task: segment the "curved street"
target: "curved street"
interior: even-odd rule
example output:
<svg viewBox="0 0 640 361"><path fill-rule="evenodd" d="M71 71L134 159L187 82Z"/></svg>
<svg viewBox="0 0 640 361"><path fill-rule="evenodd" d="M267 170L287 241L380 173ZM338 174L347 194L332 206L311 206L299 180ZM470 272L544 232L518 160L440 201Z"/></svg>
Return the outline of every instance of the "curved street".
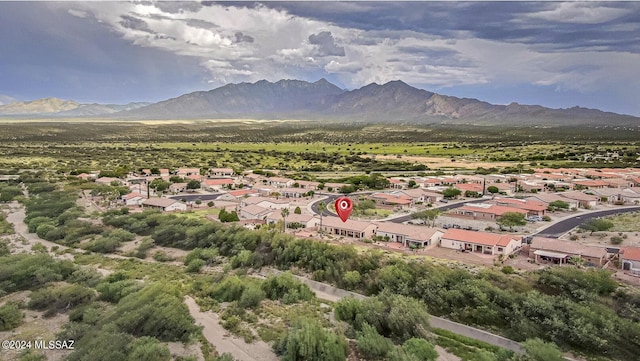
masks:
<svg viewBox="0 0 640 361"><path fill-rule="evenodd" d="M586 221L596 218L624 213L640 211L640 206L628 207L611 209L579 214L573 216L559 221L535 233L534 235L552 238L558 238Z"/></svg>

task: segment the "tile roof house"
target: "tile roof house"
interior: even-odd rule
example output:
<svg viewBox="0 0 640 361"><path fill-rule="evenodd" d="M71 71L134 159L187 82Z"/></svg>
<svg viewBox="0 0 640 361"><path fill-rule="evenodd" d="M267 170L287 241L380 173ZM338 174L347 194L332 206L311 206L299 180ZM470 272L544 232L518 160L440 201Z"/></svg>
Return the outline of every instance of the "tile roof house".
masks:
<svg viewBox="0 0 640 361"><path fill-rule="evenodd" d="M566 199L577 201L580 207L588 209L595 207L597 205L598 197L584 193L580 191L570 191L566 192L562 192L557 194Z"/></svg>
<svg viewBox="0 0 640 361"><path fill-rule="evenodd" d="M234 180L229 178L218 178L216 179L207 179L202 182L202 187L207 190L212 190L217 191L223 188L234 184Z"/></svg>
<svg viewBox="0 0 640 361"><path fill-rule="evenodd" d="M400 224L391 222L378 222L376 225L375 235L389 240L387 241L400 243L406 247L414 246L421 247L427 247L438 244L443 233L442 230L420 226Z"/></svg>
<svg viewBox="0 0 640 361"><path fill-rule="evenodd" d="M627 271L633 274L640 275L640 247L626 247L622 249L620 256L622 270Z"/></svg>
<svg viewBox="0 0 640 361"><path fill-rule="evenodd" d="M150 198L143 201L142 202L143 207L148 208L156 208L160 209L165 212L176 211L184 211L187 209L187 205L179 201L167 198Z"/></svg>
<svg viewBox="0 0 640 361"><path fill-rule="evenodd" d="M267 216L274 212L272 209L265 208L255 204L251 204L241 208L240 209L239 217L243 219L255 219L266 220Z"/></svg>
<svg viewBox="0 0 640 361"><path fill-rule="evenodd" d="M521 213L526 216L529 212L527 210L519 208L492 204L482 203L476 204L470 203L461 207L454 209L452 214L458 216L470 218L475 220L494 221L506 213Z"/></svg>
<svg viewBox="0 0 640 361"><path fill-rule="evenodd" d="M564 264L568 262L570 257L579 257L585 260L587 265L596 266L603 266L607 257L607 252L604 247L590 246L572 241L565 241L552 238L540 237L534 236L531 242L529 250L529 257L538 262L546 260L555 263Z"/></svg>
<svg viewBox="0 0 640 361"><path fill-rule="evenodd" d="M317 227L320 222L319 216L312 215L306 214L302 214L290 213L286 218L286 227L290 229L290 225L296 223L302 225L301 229L302 228L310 228ZM272 212L266 219L267 223L276 223L282 220L282 216L280 212Z"/></svg>
<svg viewBox="0 0 640 361"><path fill-rule="evenodd" d="M183 192L186 191L187 185L189 183L172 183L169 187L169 191L175 193Z"/></svg>
<svg viewBox="0 0 640 361"><path fill-rule="evenodd" d="M179 176L184 177L192 175L200 175L200 169L198 168L179 168L176 174Z"/></svg>
<svg viewBox="0 0 640 361"><path fill-rule="evenodd" d="M449 228L442 236L440 242L440 247L447 248L463 251L474 252L491 255L500 255L498 254L508 255L520 248L522 244L520 236L471 231Z"/></svg>
<svg viewBox="0 0 640 361"><path fill-rule="evenodd" d="M369 197L382 205L386 205L397 206L403 208L409 207L413 205L413 199L410 197L403 194L384 193L378 192L379 193L374 193Z"/></svg>
<svg viewBox="0 0 640 361"><path fill-rule="evenodd" d="M520 208L526 210L529 216L544 216L548 207L547 204L537 201L529 199L503 198L496 198L488 202L498 205L510 207Z"/></svg>
<svg viewBox="0 0 640 361"><path fill-rule="evenodd" d="M264 208L273 209L280 209L289 208L290 201L286 199L279 199L263 197L248 197L250 198L245 198L241 200L241 206L243 207L254 204L258 205Z"/></svg>
<svg viewBox="0 0 640 361"><path fill-rule="evenodd" d="M547 205L555 201L560 201L565 202L569 204L569 209L578 208L579 204L577 200L574 200L563 197L560 196L560 193L538 193L527 198L542 202L547 204Z"/></svg>
<svg viewBox="0 0 640 361"><path fill-rule="evenodd" d="M360 239L373 237L376 227L373 223L353 220L348 219L345 223L340 218L336 217L327 216L323 218L322 230L329 235L350 237Z"/></svg>
<svg viewBox="0 0 640 361"><path fill-rule="evenodd" d="M97 179L96 178L95 183L98 184L109 185L113 183L123 184L123 180L118 178L110 177L101 177Z"/></svg>
<svg viewBox="0 0 640 361"><path fill-rule="evenodd" d="M138 206L142 205L142 203L146 198L145 196L140 193L136 192L131 192L121 197L123 201L126 206Z"/></svg>
<svg viewBox="0 0 640 361"><path fill-rule="evenodd" d="M209 171L209 175L213 177L229 177L234 175L234 173L233 169L229 168L210 168Z"/></svg>

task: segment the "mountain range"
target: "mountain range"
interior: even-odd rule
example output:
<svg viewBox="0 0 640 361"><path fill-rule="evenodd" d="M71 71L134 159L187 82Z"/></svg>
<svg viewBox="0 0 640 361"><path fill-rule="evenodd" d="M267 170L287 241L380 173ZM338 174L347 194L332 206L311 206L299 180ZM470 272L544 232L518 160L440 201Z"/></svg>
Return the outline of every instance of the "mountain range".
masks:
<svg viewBox="0 0 640 361"><path fill-rule="evenodd" d="M275 82L263 80L253 83L228 84L208 91L198 91L155 103L131 103L126 105L80 104L73 101L50 98L26 102L14 102L0 106L0 116L94 117L134 120L139 119L219 119L226 118L289 119L389 123L503 125L600 125L633 126L640 125L640 118L632 116L579 107L564 109L552 109L537 105L522 105L515 103L507 105L495 105L475 99L451 97L415 88L401 81L392 81L381 85L373 83L352 91L342 89L324 79L312 83L298 80L282 80Z"/></svg>

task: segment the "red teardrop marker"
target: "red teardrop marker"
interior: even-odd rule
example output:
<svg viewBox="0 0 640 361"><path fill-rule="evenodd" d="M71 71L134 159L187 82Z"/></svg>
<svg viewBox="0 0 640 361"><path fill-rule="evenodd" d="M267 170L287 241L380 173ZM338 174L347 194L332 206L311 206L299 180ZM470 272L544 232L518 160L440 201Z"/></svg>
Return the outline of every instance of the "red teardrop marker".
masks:
<svg viewBox="0 0 640 361"><path fill-rule="evenodd" d="M345 222L351 214L353 205L352 202L349 198L345 197L339 197L335 202L335 208L337 213L342 221Z"/></svg>

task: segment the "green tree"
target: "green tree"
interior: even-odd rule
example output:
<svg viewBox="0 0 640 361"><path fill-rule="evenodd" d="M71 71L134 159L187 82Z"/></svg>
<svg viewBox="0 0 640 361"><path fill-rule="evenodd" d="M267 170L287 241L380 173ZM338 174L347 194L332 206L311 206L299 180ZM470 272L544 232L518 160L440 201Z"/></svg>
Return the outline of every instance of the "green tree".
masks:
<svg viewBox="0 0 640 361"><path fill-rule="evenodd" d="M330 331L323 328L317 320L306 320L301 322L286 334L274 347L277 353L282 355L281 361L343 361L346 359L348 350L347 343L345 338Z"/></svg>
<svg viewBox="0 0 640 361"><path fill-rule="evenodd" d="M361 282L362 278L360 274L357 270L353 270L355 271L349 271L345 273L343 277L343 281L346 287L346 288L351 289L355 288Z"/></svg>
<svg viewBox="0 0 640 361"><path fill-rule="evenodd" d="M377 333L375 326L373 327L366 323L364 323L357 337L357 345L360 352L367 360L384 360L387 358L387 354L394 348L393 342Z"/></svg>
<svg viewBox="0 0 640 361"><path fill-rule="evenodd" d="M453 187L449 187L443 191L443 195L444 197L449 199L453 199L461 195L462 194L461 190Z"/></svg>
<svg viewBox="0 0 640 361"><path fill-rule="evenodd" d="M569 203L559 200L555 200L557 201L550 202L548 206L548 209L552 210L559 209L565 209L563 210L569 209Z"/></svg>
<svg viewBox="0 0 640 361"><path fill-rule="evenodd" d="M24 313L20 309L16 303L10 302L0 307L0 331L7 331L15 328L21 324L24 317Z"/></svg>
<svg viewBox="0 0 640 361"><path fill-rule="evenodd" d="M412 218L417 219L423 220L426 225L430 225L435 228L435 222L437 218L441 213L442 212L438 209L427 209L422 211L412 214Z"/></svg>
<svg viewBox="0 0 640 361"><path fill-rule="evenodd" d="M302 212L301 213L301 208L298 206L294 209L294 213L297 214L301 214Z"/></svg>
<svg viewBox="0 0 640 361"><path fill-rule="evenodd" d="M510 231L514 226L524 226L527 222L524 213L514 212L505 212L502 216L498 218L497 223L502 229L505 227L509 227Z"/></svg>
<svg viewBox="0 0 640 361"><path fill-rule="evenodd" d="M526 352L525 361L564 361L564 356L561 350L553 343L548 343L536 338L532 339L529 339L524 342L523 346Z"/></svg>
<svg viewBox="0 0 640 361"><path fill-rule="evenodd" d="M159 342L156 338L146 336L134 340L129 346L129 350L126 361L167 361L171 360L171 355L167 346Z"/></svg>
<svg viewBox="0 0 640 361"><path fill-rule="evenodd" d="M201 184L199 181L195 180L190 180L187 184L187 189L190 190L195 190L200 189L201 185Z"/></svg>
<svg viewBox="0 0 640 361"><path fill-rule="evenodd" d="M492 197L496 195L495 194L499 193L499 188L495 186L489 186L488 188L487 186L487 191L492 194Z"/></svg>
<svg viewBox="0 0 640 361"><path fill-rule="evenodd" d="M579 228L592 232L606 231L610 229L614 226L613 222L609 220L600 218L595 218L588 221L580 225Z"/></svg>
<svg viewBox="0 0 640 361"><path fill-rule="evenodd" d="M421 338L411 338L404 342L402 347L407 353L416 356L417 360L428 361L434 361L438 358L438 354L433 345L426 340Z"/></svg>
<svg viewBox="0 0 640 361"><path fill-rule="evenodd" d="M280 213L283 219L283 232L286 232L286 218L290 213L288 208L285 208L281 210L281 213Z"/></svg>

